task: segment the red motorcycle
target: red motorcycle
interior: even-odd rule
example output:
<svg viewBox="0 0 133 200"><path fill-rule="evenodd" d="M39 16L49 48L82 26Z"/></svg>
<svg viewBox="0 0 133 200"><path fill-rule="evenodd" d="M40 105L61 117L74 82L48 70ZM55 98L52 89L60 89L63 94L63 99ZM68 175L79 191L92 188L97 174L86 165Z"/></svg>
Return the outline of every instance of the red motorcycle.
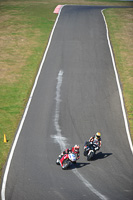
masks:
<svg viewBox="0 0 133 200"><path fill-rule="evenodd" d="M61 166L63 170L64 169L67 169L72 163L76 163L77 158L75 154L74 153L70 153L68 154L64 154L61 158L60 160L59 157L56 161L56 164Z"/></svg>

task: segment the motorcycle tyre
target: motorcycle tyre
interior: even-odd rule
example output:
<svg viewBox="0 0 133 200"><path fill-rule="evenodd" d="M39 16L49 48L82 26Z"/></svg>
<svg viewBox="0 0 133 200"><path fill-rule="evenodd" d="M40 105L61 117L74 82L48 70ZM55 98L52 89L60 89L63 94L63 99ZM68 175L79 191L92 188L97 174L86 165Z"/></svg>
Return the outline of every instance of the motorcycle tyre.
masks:
<svg viewBox="0 0 133 200"><path fill-rule="evenodd" d="M71 163L67 160L64 160L62 164L63 164L62 170L63 169L64 170L68 168L70 164Z"/></svg>
<svg viewBox="0 0 133 200"><path fill-rule="evenodd" d="M91 160L92 156L93 158L93 153L92 152L88 155L87 156L87 161Z"/></svg>
<svg viewBox="0 0 133 200"><path fill-rule="evenodd" d="M84 150L84 156L87 156L87 152L88 151Z"/></svg>
<svg viewBox="0 0 133 200"><path fill-rule="evenodd" d="M57 165L61 165L60 164L58 160L60 159L57 159L56 162Z"/></svg>

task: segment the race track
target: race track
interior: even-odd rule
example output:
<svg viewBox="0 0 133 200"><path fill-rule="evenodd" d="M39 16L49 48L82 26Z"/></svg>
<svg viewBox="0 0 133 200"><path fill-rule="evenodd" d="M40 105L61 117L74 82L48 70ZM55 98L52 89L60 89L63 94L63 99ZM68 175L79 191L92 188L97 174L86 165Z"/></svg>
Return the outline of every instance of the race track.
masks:
<svg viewBox="0 0 133 200"><path fill-rule="evenodd" d="M52 36L46 57L24 122L13 156L9 170L5 187L5 200L82 200L97 200L101 199L106 200L129 200L133 199L133 157L127 137L117 84L114 71L106 34L106 28L103 16L101 12L102 7L94 6L64 6L60 14ZM62 150L66 147L70 147L75 144L79 144L80 148L81 156L76 165L74 165L68 170L64 171L55 163L56 159ZM83 155L83 143L98 131L102 133L102 147L93 160L88 162ZM4 199L4 192L2 192L3 198Z"/></svg>

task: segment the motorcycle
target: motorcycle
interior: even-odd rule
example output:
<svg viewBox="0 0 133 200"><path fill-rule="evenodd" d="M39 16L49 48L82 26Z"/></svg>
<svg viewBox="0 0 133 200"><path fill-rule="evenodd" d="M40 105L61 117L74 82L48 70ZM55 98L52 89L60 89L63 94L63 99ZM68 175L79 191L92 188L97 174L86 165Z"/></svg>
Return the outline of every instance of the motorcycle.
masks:
<svg viewBox="0 0 133 200"><path fill-rule="evenodd" d="M72 163L76 163L77 158L75 154L74 153L70 153L68 154L64 154L59 160L59 157L56 161L56 164L61 166L63 170L64 169L67 169Z"/></svg>
<svg viewBox="0 0 133 200"><path fill-rule="evenodd" d="M95 153L95 149L98 145L95 143L91 142L87 142L84 146L84 156L88 156L87 157L88 162L90 160L94 157Z"/></svg>

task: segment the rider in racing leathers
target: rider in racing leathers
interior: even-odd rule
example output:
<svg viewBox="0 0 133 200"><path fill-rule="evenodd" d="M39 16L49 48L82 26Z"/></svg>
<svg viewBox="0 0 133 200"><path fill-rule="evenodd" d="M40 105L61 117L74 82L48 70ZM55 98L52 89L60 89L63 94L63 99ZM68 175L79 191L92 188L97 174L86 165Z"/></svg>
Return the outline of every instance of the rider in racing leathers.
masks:
<svg viewBox="0 0 133 200"><path fill-rule="evenodd" d="M101 141L101 134L102 133L98 132L96 134L89 139L89 141L86 141L84 147L85 150L85 146L89 146L90 143L97 144L97 145L94 149L95 152L99 150L101 146L102 142Z"/></svg>
<svg viewBox="0 0 133 200"><path fill-rule="evenodd" d="M75 146L69 149L68 148L63 151L59 156L59 159L61 159L64 154L74 153L76 156L78 161L79 157L80 159L79 145L73 145Z"/></svg>

